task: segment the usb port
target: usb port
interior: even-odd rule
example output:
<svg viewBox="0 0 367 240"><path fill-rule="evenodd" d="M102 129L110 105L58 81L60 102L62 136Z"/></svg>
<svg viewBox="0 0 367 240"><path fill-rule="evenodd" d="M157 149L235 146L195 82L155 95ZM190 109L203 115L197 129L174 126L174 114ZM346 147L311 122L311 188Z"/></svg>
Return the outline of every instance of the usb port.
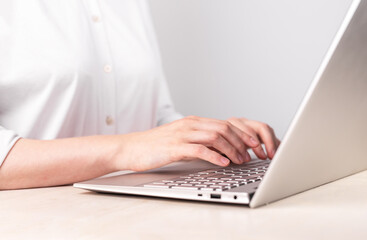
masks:
<svg viewBox="0 0 367 240"><path fill-rule="evenodd" d="M221 195L219 194L210 194L211 199L221 199Z"/></svg>

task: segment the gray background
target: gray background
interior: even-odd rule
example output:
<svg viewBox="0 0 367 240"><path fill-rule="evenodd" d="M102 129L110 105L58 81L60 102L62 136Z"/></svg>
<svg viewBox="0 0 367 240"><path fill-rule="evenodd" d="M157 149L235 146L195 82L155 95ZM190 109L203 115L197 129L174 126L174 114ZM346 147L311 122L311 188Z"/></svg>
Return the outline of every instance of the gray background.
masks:
<svg viewBox="0 0 367 240"><path fill-rule="evenodd" d="M327 50L352 0L310 0L306 1L284 0L264 0L260 1L248 0L150 0L150 5L162 56L166 76L176 108L185 115L194 115L224 119L234 116L242 116L266 122L273 126L279 136L283 136Z"/></svg>

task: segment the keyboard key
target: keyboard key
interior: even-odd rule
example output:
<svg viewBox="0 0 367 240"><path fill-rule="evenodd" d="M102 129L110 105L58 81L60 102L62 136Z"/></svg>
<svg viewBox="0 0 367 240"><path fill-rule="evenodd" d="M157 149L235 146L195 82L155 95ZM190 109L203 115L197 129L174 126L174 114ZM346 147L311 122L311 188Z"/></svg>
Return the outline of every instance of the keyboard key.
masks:
<svg viewBox="0 0 367 240"><path fill-rule="evenodd" d="M191 186L184 186L180 185L182 186L173 186L172 189L176 189L191 190L198 190L198 188L193 186L189 187Z"/></svg>
<svg viewBox="0 0 367 240"><path fill-rule="evenodd" d="M187 181L175 181L175 183L187 183Z"/></svg>
<svg viewBox="0 0 367 240"><path fill-rule="evenodd" d="M148 184L144 185L144 187L157 188L163 188L167 189L170 187L167 185L163 185L151 184Z"/></svg>
<svg viewBox="0 0 367 240"><path fill-rule="evenodd" d="M265 174L255 174L250 176L253 178L258 177L261 177Z"/></svg>
<svg viewBox="0 0 367 240"><path fill-rule="evenodd" d="M238 183L238 181L232 180L231 181L227 181L227 183Z"/></svg>
<svg viewBox="0 0 367 240"><path fill-rule="evenodd" d="M155 182L151 184L158 185L166 185L166 183L162 182Z"/></svg>

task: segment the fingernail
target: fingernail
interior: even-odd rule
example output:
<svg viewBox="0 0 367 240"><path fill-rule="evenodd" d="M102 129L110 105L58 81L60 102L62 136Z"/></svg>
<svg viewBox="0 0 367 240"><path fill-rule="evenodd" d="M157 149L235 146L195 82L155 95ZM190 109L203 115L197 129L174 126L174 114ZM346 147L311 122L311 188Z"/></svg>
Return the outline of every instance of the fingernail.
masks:
<svg viewBox="0 0 367 240"><path fill-rule="evenodd" d="M274 148L271 153L272 153L272 157L274 157L276 150Z"/></svg>
<svg viewBox="0 0 367 240"><path fill-rule="evenodd" d="M229 163L229 160L227 158L223 157L222 156L221 161L222 163L226 165L230 164Z"/></svg>
<svg viewBox="0 0 367 240"><path fill-rule="evenodd" d="M239 163L244 163L244 161L243 157L239 154L237 156L239 161L241 162Z"/></svg>
<svg viewBox="0 0 367 240"><path fill-rule="evenodd" d="M259 142L255 139L252 137L250 137L250 141L254 144L259 144Z"/></svg>
<svg viewBox="0 0 367 240"><path fill-rule="evenodd" d="M246 162L247 162L251 161L251 157L247 151L246 152L245 156Z"/></svg>

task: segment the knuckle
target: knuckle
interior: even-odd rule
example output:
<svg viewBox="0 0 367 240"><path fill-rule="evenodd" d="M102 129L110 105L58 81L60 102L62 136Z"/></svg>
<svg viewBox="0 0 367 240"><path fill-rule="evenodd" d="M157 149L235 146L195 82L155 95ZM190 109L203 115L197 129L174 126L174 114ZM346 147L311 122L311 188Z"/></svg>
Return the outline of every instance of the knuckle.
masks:
<svg viewBox="0 0 367 240"><path fill-rule="evenodd" d="M222 133L227 134L230 132L230 127L229 123L225 123L223 124L219 127L219 131Z"/></svg>
<svg viewBox="0 0 367 240"><path fill-rule="evenodd" d="M252 136L246 133L241 131L239 134L239 136L242 140L246 141L247 140Z"/></svg>
<svg viewBox="0 0 367 240"><path fill-rule="evenodd" d="M187 120L186 116L185 118L180 119L175 122L177 122L181 124L182 124L187 121Z"/></svg>
<svg viewBox="0 0 367 240"><path fill-rule="evenodd" d="M260 123L260 125L263 129L268 130L270 130L270 126L266 123Z"/></svg>
<svg viewBox="0 0 367 240"><path fill-rule="evenodd" d="M234 157L236 160L237 156L237 150L235 148L231 148L229 151L230 156Z"/></svg>
<svg viewBox="0 0 367 240"><path fill-rule="evenodd" d="M239 149L241 152L245 152L247 150L247 146L245 144L241 144L239 148Z"/></svg>
<svg viewBox="0 0 367 240"><path fill-rule="evenodd" d="M186 126L187 126L188 122L187 124L187 119L186 118L182 118L184 119L177 120L177 126L180 130L181 129Z"/></svg>
<svg viewBox="0 0 367 240"><path fill-rule="evenodd" d="M246 118L242 117L237 119L243 123L251 122L250 121L250 120Z"/></svg>
<svg viewBox="0 0 367 240"><path fill-rule="evenodd" d="M195 119L188 117L184 117L186 118L183 118L179 120L178 121L180 126L183 127L188 126L192 124L193 124L194 120Z"/></svg>
<svg viewBox="0 0 367 240"><path fill-rule="evenodd" d="M181 159L179 160L184 159L186 158L186 155L183 153L175 152L177 153L172 153L170 154L170 158L172 161L176 159Z"/></svg>
<svg viewBox="0 0 367 240"><path fill-rule="evenodd" d="M204 148L207 148L202 145L199 145L195 147L194 152L196 156L203 156L205 152L206 149Z"/></svg>
<svg viewBox="0 0 367 240"><path fill-rule="evenodd" d="M210 133L208 136L208 140L211 142L215 142L220 141L218 140L222 137L221 136L219 133L215 132L214 133Z"/></svg>
<svg viewBox="0 0 367 240"><path fill-rule="evenodd" d="M198 117L193 115L191 115L184 118L194 120L198 119Z"/></svg>
<svg viewBox="0 0 367 240"><path fill-rule="evenodd" d="M269 126L270 131L273 133L274 133L274 129L273 128Z"/></svg>

